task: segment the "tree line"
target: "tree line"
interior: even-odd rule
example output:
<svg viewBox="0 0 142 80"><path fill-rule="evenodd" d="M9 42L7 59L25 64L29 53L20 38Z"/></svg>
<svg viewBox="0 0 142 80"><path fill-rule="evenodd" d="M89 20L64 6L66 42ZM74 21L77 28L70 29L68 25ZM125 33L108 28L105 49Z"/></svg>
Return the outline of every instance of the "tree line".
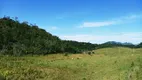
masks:
<svg viewBox="0 0 142 80"><path fill-rule="evenodd" d="M65 52L70 53L80 53L86 51L92 50L100 48L111 47L117 46L134 47L142 47L142 43L136 46L132 44L130 45L118 44L110 42L102 44L95 44L83 42L80 42L68 40L62 40L58 37L51 34L43 29L40 28L36 25L29 24L28 22L20 22L16 19L18 18L12 19L9 17L2 17L4 18L0 18L0 54L18 55L18 56L22 55L31 54L41 54L45 55L46 54L63 53Z"/></svg>

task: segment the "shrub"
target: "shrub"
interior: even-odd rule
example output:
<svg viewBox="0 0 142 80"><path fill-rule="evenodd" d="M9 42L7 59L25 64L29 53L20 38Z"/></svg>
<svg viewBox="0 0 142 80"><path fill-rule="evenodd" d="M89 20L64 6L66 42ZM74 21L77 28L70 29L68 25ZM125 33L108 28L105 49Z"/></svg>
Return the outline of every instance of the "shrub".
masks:
<svg viewBox="0 0 142 80"><path fill-rule="evenodd" d="M90 55L93 53L89 52L87 53Z"/></svg>
<svg viewBox="0 0 142 80"><path fill-rule="evenodd" d="M69 53L65 53L64 56L69 56Z"/></svg>

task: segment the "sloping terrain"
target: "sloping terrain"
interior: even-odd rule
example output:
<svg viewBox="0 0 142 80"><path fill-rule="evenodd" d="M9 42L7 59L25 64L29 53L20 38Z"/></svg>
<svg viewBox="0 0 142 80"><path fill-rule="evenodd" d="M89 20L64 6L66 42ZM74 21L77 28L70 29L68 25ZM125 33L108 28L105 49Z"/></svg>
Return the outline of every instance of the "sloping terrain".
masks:
<svg viewBox="0 0 142 80"><path fill-rule="evenodd" d="M106 48L95 50L94 49L95 54L90 55L86 54L71 54L67 55L59 54L52 54L45 56L34 55L32 56L29 55L21 57L4 56L0 56L0 73L8 80L142 80L142 50L141 48L135 49L125 48L119 47L115 47L117 48Z"/></svg>

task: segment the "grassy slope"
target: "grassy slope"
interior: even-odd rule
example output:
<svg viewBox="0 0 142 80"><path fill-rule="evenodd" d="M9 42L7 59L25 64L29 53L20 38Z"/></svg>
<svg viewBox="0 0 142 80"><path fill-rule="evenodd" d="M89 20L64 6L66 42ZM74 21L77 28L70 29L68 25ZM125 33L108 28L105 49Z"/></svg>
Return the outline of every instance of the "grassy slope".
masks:
<svg viewBox="0 0 142 80"><path fill-rule="evenodd" d="M8 79L11 80L58 80L142 80L142 49L138 49L120 48L103 48L105 49L100 49L95 51L95 55L94 53L92 56L85 54L74 54L67 56L61 55L63 54L58 54L43 56L30 56L18 57L4 56L0 56L0 73Z"/></svg>

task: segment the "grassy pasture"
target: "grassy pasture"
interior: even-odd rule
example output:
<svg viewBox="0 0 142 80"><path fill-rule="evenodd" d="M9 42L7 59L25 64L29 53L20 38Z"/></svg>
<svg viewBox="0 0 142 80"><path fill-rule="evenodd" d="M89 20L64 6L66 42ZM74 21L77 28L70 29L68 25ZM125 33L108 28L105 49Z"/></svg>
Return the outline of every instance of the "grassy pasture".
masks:
<svg viewBox="0 0 142 80"><path fill-rule="evenodd" d="M4 55L6 56L1 55L0 58L0 74L8 80L142 80L142 50L141 48L137 49L124 48L120 47L115 47L117 48L106 48L102 49L94 50L95 54L90 55L86 54L70 54L66 56L63 54L54 54L43 56L35 55L31 56L31 55L19 57L9 56Z"/></svg>

